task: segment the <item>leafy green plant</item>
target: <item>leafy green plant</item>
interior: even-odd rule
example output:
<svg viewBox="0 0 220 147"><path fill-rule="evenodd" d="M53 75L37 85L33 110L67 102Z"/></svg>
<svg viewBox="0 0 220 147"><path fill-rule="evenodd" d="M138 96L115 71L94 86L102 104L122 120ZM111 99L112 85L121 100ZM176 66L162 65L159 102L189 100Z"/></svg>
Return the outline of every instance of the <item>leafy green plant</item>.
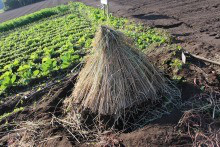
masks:
<svg viewBox="0 0 220 147"><path fill-rule="evenodd" d="M36 70L34 71L33 72L33 77L37 77L39 75L40 71L41 70Z"/></svg>
<svg viewBox="0 0 220 147"><path fill-rule="evenodd" d="M39 57L38 53L35 52L31 54L30 59L34 61L38 59Z"/></svg>
<svg viewBox="0 0 220 147"><path fill-rule="evenodd" d="M44 50L44 55L50 57L54 55L55 53L54 49L52 48L48 49L50 48L45 47Z"/></svg>
<svg viewBox="0 0 220 147"><path fill-rule="evenodd" d="M10 71L5 72L3 75L0 76L0 86L1 84L0 89L0 93L1 93L8 88L14 85L17 77L15 77L17 76Z"/></svg>
<svg viewBox="0 0 220 147"><path fill-rule="evenodd" d="M177 59L173 59L175 60L172 60L171 67L175 70L173 71L177 72L182 69L183 64L181 60Z"/></svg>
<svg viewBox="0 0 220 147"><path fill-rule="evenodd" d="M29 83L32 77L32 72L31 65L25 64L26 65L21 65L18 69L19 76L21 77L21 83L25 84L25 85Z"/></svg>
<svg viewBox="0 0 220 147"><path fill-rule="evenodd" d="M80 55L74 55L70 52L68 52L62 55L60 56L62 57L60 57L62 61L61 68L65 69L66 68L70 66L71 64L76 63L77 59L78 61L80 57L78 56Z"/></svg>
<svg viewBox="0 0 220 147"><path fill-rule="evenodd" d="M5 66L4 66L3 70L5 71L10 70L12 70L13 66L13 64L9 64Z"/></svg>
<svg viewBox="0 0 220 147"><path fill-rule="evenodd" d="M83 47L85 44L86 38L87 37L83 36L78 40L77 44L78 43L80 47Z"/></svg>
<svg viewBox="0 0 220 147"><path fill-rule="evenodd" d="M41 74L46 75L48 75L51 71L56 70L58 70L57 63L58 62L54 59L49 58L51 57L46 57L42 59L41 69L43 73Z"/></svg>
<svg viewBox="0 0 220 147"><path fill-rule="evenodd" d="M12 71L13 69L14 68L18 66L19 66L20 62L19 58L18 60L17 58L13 63L9 64L8 64L5 66L4 66L3 70L6 71Z"/></svg>

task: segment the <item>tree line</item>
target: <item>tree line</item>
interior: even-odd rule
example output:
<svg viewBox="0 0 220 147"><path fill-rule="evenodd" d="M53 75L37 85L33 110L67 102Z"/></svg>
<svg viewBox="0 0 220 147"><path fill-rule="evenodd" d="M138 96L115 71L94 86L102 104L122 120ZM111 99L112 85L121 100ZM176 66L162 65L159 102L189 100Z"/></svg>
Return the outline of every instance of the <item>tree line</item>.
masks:
<svg viewBox="0 0 220 147"><path fill-rule="evenodd" d="M0 0L0 9L3 9L4 6L2 0Z"/></svg>

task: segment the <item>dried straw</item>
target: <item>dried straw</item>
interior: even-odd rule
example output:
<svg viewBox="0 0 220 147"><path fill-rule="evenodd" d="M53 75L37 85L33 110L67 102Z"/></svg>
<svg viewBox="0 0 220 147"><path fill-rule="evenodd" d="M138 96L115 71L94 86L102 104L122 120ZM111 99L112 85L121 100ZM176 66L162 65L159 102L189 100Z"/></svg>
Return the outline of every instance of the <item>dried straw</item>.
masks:
<svg viewBox="0 0 220 147"><path fill-rule="evenodd" d="M93 44L93 48L90 55L87 56L85 65L79 74L78 79L73 92L71 100L71 104L80 104L79 111L89 110L100 115L110 115L117 119L121 117L125 111L125 110L130 109L143 103L147 103L149 107L153 104L163 101L163 98L172 99L180 98L180 91L166 78L149 62L146 56L134 47L133 42L120 32L109 28L105 26L101 26L95 37Z"/></svg>

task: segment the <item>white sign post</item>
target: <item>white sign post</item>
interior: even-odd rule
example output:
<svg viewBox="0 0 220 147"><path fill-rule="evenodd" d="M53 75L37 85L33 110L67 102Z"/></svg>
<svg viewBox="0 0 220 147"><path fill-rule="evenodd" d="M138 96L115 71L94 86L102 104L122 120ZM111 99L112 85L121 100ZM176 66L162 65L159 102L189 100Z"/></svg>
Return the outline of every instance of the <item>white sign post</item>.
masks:
<svg viewBox="0 0 220 147"><path fill-rule="evenodd" d="M104 8L104 12L106 15L106 12L108 17L109 15L109 5L108 0L101 0L101 4L103 4Z"/></svg>
<svg viewBox="0 0 220 147"><path fill-rule="evenodd" d="M186 57L184 53L182 51L182 61L185 65L186 63Z"/></svg>
<svg viewBox="0 0 220 147"><path fill-rule="evenodd" d="M105 5L108 5L108 0L101 0L101 3Z"/></svg>

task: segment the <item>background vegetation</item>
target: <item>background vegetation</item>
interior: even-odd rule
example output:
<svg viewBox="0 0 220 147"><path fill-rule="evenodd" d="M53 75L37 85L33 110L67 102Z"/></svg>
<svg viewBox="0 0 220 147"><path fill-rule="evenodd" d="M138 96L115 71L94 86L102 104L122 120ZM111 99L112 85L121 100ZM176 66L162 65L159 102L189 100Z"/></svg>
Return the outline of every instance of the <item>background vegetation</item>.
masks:
<svg viewBox="0 0 220 147"><path fill-rule="evenodd" d="M3 9L4 6L2 0L0 0L0 10Z"/></svg>
<svg viewBox="0 0 220 147"><path fill-rule="evenodd" d="M30 4L38 2L43 0L3 0L4 5L4 7L5 5L4 10L9 10L24 6Z"/></svg>

